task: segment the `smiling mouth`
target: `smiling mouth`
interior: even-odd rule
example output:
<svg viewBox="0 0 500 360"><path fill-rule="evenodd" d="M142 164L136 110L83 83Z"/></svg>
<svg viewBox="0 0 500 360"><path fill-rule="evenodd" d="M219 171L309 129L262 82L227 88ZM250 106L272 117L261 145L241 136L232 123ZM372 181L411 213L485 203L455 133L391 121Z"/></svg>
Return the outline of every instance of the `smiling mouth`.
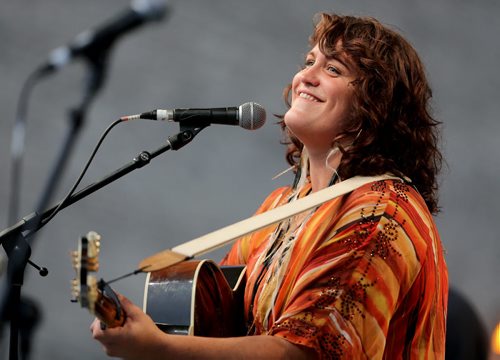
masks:
<svg viewBox="0 0 500 360"><path fill-rule="evenodd" d="M302 92L298 92L298 97L311 101L316 102L322 102L319 99L307 93Z"/></svg>

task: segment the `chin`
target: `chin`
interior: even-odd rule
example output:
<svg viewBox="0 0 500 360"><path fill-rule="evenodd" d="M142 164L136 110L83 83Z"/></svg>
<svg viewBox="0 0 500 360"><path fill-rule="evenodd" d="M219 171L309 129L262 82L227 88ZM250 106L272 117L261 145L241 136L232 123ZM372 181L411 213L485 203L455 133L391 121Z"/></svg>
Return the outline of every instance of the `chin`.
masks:
<svg viewBox="0 0 500 360"><path fill-rule="evenodd" d="M287 118L285 116L284 121L284 122L288 131L289 131L291 135L292 135L298 139L302 142L301 138L304 132L307 132L307 126L304 126L303 122L299 122L301 120L291 116Z"/></svg>
<svg viewBox="0 0 500 360"><path fill-rule="evenodd" d="M305 114L301 114L298 110L292 107L285 113L284 117L284 121L287 126L297 122L299 121L303 121Z"/></svg>

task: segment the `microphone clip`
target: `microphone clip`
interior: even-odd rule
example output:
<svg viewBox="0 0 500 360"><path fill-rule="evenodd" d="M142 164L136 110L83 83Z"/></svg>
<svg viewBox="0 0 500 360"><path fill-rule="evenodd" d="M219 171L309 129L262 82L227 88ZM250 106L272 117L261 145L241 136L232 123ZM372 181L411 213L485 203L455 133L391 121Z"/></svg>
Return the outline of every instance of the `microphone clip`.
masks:
<svg viewBox="0 0 500 360"><path fill-rule="evenodd" d="M172 150L177 150L183 147L192 141L197 134L202 130L208 126L208 125L197 126L187 125L179 123L180 132L174 135L169 137L167 141L169 144Z"/></svg>

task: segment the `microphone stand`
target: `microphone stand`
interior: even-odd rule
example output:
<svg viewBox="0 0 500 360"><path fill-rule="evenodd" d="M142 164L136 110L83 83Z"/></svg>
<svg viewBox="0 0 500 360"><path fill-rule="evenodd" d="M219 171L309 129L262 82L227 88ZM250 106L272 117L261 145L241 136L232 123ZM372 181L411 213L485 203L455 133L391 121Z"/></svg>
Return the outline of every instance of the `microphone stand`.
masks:
<svg viewBox="0 0 500 360"><path fill-rule="evenodd" d="M40 214L34 212L24 217L14 225L0 232L0 243L5 249L9 259L7 271L8 280L11 285L11 290L6 299L0 303L0 314L4 320L6 313L11 313L11 325L10 360L16 360L18 355L19 308L21 289L25 268L31 253L31 249L28 243L35 233L45 225L44 221L58 208L63 209L78 201L131 172L148 164L152 159L169 150L178 150L193 140L196 135L208 125L204 124L185 126L180 124L180 132L168 138L165 145L151 152L143 151L136 156L132 161L98 181L90 185L49 209Z"/></svg>
<svg viewBox="0 0 500 360"><path fill-rule="evenodd" d="M39 267L30 261L31 249L29 245L33 243L36 231L41 228L44 217L37 214L47 207L56 189L83 125L88 107L104 84L111 42L104 47L95 47L90 49L85 58L90 69L86 83L83 99L80 104L69 111L69 126L60 150L37 204L35 213L28 215L24 224L29 225L34 231L30 232L27 236L19 231L15 231L8 237L9 241L3 244L5 250L9 259L7 270L7 293L5 297L5 304L0 301L0 320L5 319L5 309L10 308L11 317L10 322L10 345L9 360L17 360L19 351L19 334L21 322L20 314L21 304L21 289L23 282L25 268L28 262L40 271L41 276L47 276L47 270ZM41 73L45 75L56 69L52 67L44 67ZM21 353L23 359L28 357L26 346L21 347L26 354ZM23 344L28 344L29 339L21 339Z"/></svg>

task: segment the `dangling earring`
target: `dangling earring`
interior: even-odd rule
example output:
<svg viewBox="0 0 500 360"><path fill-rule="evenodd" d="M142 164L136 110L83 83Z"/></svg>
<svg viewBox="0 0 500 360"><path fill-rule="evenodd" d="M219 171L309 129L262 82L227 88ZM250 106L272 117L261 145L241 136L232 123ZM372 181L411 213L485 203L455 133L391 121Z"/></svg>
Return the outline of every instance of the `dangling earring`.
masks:
<svg viewBox="0 0 500 360"><path fill-rule="evenodd" d="M330 182L330 185L333 185L337 180L342 181L340 176L336 168L333 168L329 163L330 158L333 156L337 155L340 151L339 147L336 144L329 152L327 156L325 161L325 165L328 169L332 170L334 174Z"/></svg>

